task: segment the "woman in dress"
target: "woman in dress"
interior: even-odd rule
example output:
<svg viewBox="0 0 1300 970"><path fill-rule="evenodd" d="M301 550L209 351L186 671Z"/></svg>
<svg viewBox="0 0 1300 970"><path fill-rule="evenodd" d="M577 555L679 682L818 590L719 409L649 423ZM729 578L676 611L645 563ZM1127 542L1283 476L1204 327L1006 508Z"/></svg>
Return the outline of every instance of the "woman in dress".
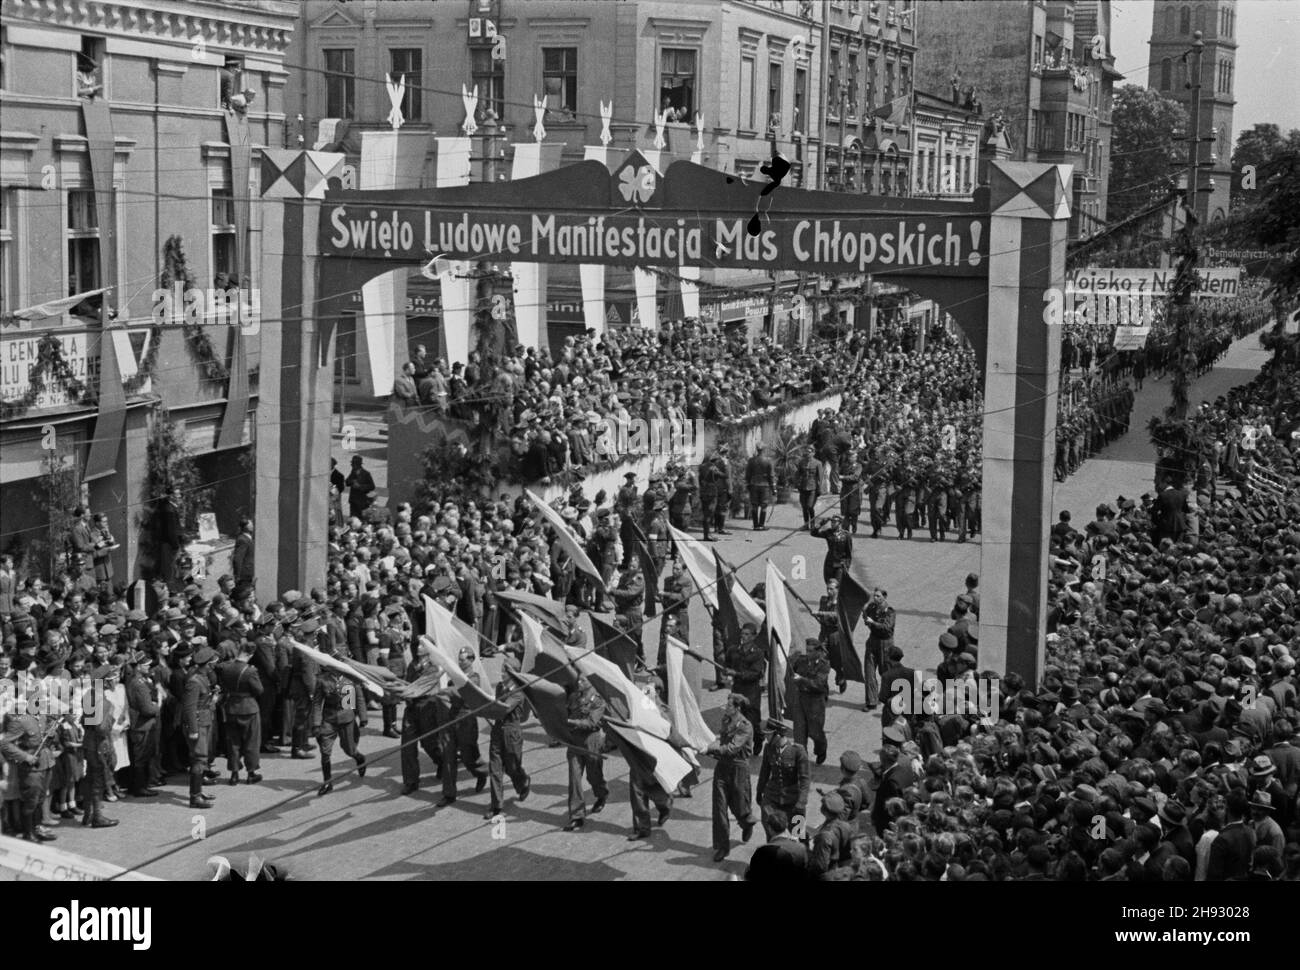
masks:
<svg viewBox="0 0 1300 970"><path fill-rule="evenodd" d="M127 733L129 729L129 714L125 686L122 682L119 666L114 665L115 674L105 685L105 695L111 717L110 739L112 744L113 762L109 767L106 785L105 801L117 801L121 794L118 786L117 773L129 771L131 763L127 740Z"/></svg>

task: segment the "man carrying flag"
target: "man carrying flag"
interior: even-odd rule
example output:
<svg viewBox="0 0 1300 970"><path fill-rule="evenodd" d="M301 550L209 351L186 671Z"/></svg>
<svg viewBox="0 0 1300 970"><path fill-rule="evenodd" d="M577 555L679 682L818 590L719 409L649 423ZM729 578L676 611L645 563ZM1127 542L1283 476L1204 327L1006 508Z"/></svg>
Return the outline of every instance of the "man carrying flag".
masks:
<svg viewBox="0 0 1300 970"><path fill-rule="evenodd" d="M767 658L764 650L757 640L757 627L751 623L745 623L741 629L739 643L728 650L726 664L735 686L735 691L745 697L747 705L747 714L750 719L756 740L754 754L759 755L762 749L762 741L758 734L762 695L766 687L765 675L767 666Z"/></svg>
<svg viewBox="0 0 1300 970"><path fill-rule="evenodd" d="M602 723L606 710L606 704L585 676L580 676L566 687L567 715L566 724L578 741L578 745L570 745L567 750L569 782L569 820L563 831L580 831L585 825L586 807L582 784L584 771L591 784L595 800L590 814L597 814L604 809L610 791L605 781L602 762L605 739Z"/></svg>
<svg viewBox="0 0 1300 970"><path fill-rule="evenodd" d="M703 752L717 759L713 777L712 809L714 862L721 862L728 856L731 848L728 810L735 816L741 826L742 842L749 842L756 822L752 808L752 792L749 761L753 754L754 731L747 710L748 702L744 694L732 693L724 710L720 730L716 741Z"/></svg>
<svg viewBox="0 0 1300 970"><path fill-rule="evenodd" d="M522 725L528 718L530 712L528 702L517 680L506 674L520 672L520 663L513 650L508 649L503 660L503 675L496 687L496 699L506 710L505 714L492 721L490 734L489 749L490 807L484 817L490 820L501 812L504 798L504 777L508 773L519 802L526 800L530 792L531 780L523 765L523 742Z"/></svg>
<svg viewBox="0 0 1300 970"><path fill-rule="evenodd" d="M863 710L870 711L879 704L879 672L884 669L886 652L892 647L895 625L895 612L887 601L887 591L877 588L873 593L863 615L870 632L866 646L866 704Z"/></svg>
<svg viewBox="0 0 1300 970"><path fill-rule="evenodd" d="M825 729L826 708L829 691L828 682L830 666L820 640L808 637L804 653L795 658L792 665L795 693L791 706L793 718L795 743L806 747L809 738L813 743L816 763L821 766L826 760L828 747Z"/></svg>
<svg viewBox="0 0 1300 970"><path fill-rule="evenodd" d="M436 807L446 807L455 802L458 796L457 778L458 772L458 759L476 779L476 793L481 793L488 784L488 773L482 763L478 741L478 724L474 715L463 716L466 712L466 703L458 690L448 686L434 695L438 702L441 723L449 725L438 730L442 764L443 796ZM478 674L472 669L476 658L470 648L461 648L457 658L458 670L472 683L482 689Z"/></svg>
<svg viewBox="0 0 1300 970"><path fill-rule="evenodd" d="M628 633L636 643L638 656L644 661L644 652L642 638L642 628L644 623L642 609L645 581L641 574L638 557L634 556L620 576L617 587L609 593L614 600L617 613L627 621Z"/></svg>
<svg viewBox="0 0 1300 970"><path fill-rule="evenodd" d="M629 745L620 744L621 738L616 732L612 737L629 764L629 795L633 819L633 831L628 837L628 841L635 841L649 838L651 834L649 803L653 802L659 812L654 824L663 827L670 814L673 800L643 763L638 752ZM636 683L646 697L658 706L666 721L671 719L658 698L659 682L649 673L638 676ZM676 747L683 747L687 742L672 730L666 739Z"/></svg>
<svg viewBox="0 0 1300 970"><path fill-rule="evenodd" d="M837 635L835 643L839 651L839 664L843 674L841 684L851 681L867 683L867 678L853 642L853 633L865 607L870 600L870 595L846 568L843 575L836 605L837 625Z"/></svg>

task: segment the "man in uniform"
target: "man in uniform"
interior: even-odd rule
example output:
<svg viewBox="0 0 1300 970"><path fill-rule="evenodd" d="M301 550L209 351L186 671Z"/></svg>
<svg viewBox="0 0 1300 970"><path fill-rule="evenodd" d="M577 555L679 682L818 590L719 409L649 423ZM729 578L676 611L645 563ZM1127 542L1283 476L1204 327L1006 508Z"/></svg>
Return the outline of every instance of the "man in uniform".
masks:
<svg viewBox="0 0 1300 970"><path fill-rule="evenodd" d="M246 639L237 646L235 659L219 664L217 668L218 682L222 692L222 704L225 720L227 758L231 785L238 784L241 759L248 772L248 783L260 782L261 714L259 704L265 690L257 669L250 664L254 648Z"/></svg>
<svg viewBox="0 0 1300 970"><path fill-rule="evenodd" d="M725 459L719 451L707 457L701 466L699 476L699 489L704 541L711 541L710 528L719 536L729 534L724 529L730 489L729 475Z"/></svg>
<svg viewBox="0 0 1300 970"><path fill-rule="evenodd" d="M182 724L188 747L189 765L189 803L191 808L211 808L214 798L202 791L202 786L208 766L210 734L214 718L210 669L217 656L214 650L205 646L195 651L185 682L182 704Z"/></svg>
<svg viewBox="0 0 1300 970"><path fill-rule="evenodd" d="M529 718L530 706L519 684L505 672L520 672L520 662L512 649L506 652L503 659L503 674L495 689L496 699L506 709L506 713L491 723L489 749L490 807L483 817L490 820L501 812L504 798L504 778L508 773L519 802L526 800L530 792L531 780L522 763L523 751L522 724Z"/></svg>
<svg viewBox="0 0 1300 970"><path fill-rule="evenodd" d="M587 544L587 552L601 576L604 587L608 588L615 566L615 547L619 536L610 521L611 509L601 508L595 514L595 526L592 536ZM609 608L606 599L607 593L595 587L595 583L588 583L589 588L594 589L594 600L591 605L598 612L604 612Z"/></svg>
<svg viewBox="0 0 1300 970"><path fill-rule="evenodd" d="M841 662L842 653L840 641L841 636L838 617L838 597L839 583L837 579L832 579L826 582L826 594L820 598L818 608L814 615L819 624L819 639L826 651L828 663L835 672L838 686L838 691L841 695L848 689Z"/></svg>
<svg viewBox="0 0 1300 970"><path fill-rule="evenodd" d="M653 617L657 609L659 579L670 549L668 523L663 513L663 498L656 492L649 492L645 499L645 509L642 526L645 537L646 573L644 577L645 615Z"/></svg>
<svg viewBox="0 0 1300 970"><path fill-rule="evenodd" d="M358 776L365 777L366 759L356 748L355 723L359 717L364 725L366 707L358 686L351 679L331 668L323 668L316 675L311 708L311 728L318 742L323 780L317 796L323 796L333 791L332 778L332 751L336 737L345 754L352 757L357 767ZM337 649L333 655L341 658L344 652Z"/></svg>
<svg viewBox="0 0 1300 970"><path fill-rule="evenodd" d="M674 527L682 531L688 531L687 509L695 506L698 489L695 474L687 468L678 467L668 503L669 522Z"/></svg>
<svg viewBox="0 0 1300 970"><path fill-rule="evenodd" d="M712 809L714 862L722 862L730 853L730 826L728 811L735 816L741 826L742 842L750 841L755 823L752 810L752 795L749 762L753 749L753 728L746 712L748 702L743 694L731 693L724 711L717 738L703 753L717 759L713 777Z"/></svg>
<svg viewBox="0 0 1300 970"><path fill-rule="evenodd" d="M617 614L623 617L627 624L628 633L637 643L638 654L644 663L644 651L642 641L642 633L643 621L642 606L645 593L645 583L639 567L639 555L634 557L624 565L618 584L610 593L614 601Z"/></svg>
<svg viewBox="0 0 1300 970"><path fill-rule="evenodd" d="M755 449L755 455L748 460L746 467L746 483L749 493L752 527L754 531L765 530L768 511L776 488L776 477L774 464L770 458L765 455L763 445L758 445Z"/></svg>
<svg viewBox="0 0 1300 970"><path fill-rule="evenodd" d="M635 473L629 472L625 474L625 485L618 489L615 508L620 519L620 539L623 551L623 559L619 569L626 570L631 562L637 558L636 551L639 538L637 534L636 518L640 505Z"/></svg>
<svg viewBox="0 0 1300 970"><path fill-rule="evenodd" d="M318 665L304 651L293 649L289 662L287 709L292 707L291 734L291 758L306 759L314 748L308 742L308 727L318 672ZM315 618L302 617L303 622L297 627L297 636L308 645L316 645L319 641L320 625Z"/></svg>
<svg viewBox="0 0 1300 970"><path fill-rule="evenodd" d="M882 731L882 748L880 754L879 780L871 813L871 820L877 836L883 835L888 826L889 818L887 803L891 798L900 797L914 780L910 765L901 756L901 746L907 738L906 732L901 729L899 722Z"/></svg>
<svg viewBox="0 0 1300 970"><path fill-rule="evenodd" d="M604 701L584 676L579 676L574 682L566 686L567 723L581 747L568 746L567 753L569 784L569 819L563 831L580 831L585 824L586 807L582 784L584 772L590 782L595 798L590 814L596 814L603 810L607 801L609 790L604 777L602 760L605 738L602 726L605 709Z"/></svg>
<svg viewBox="0 0 1300 970"><path fill-rule="evenodd" d="M662 827L670 816L673 799L653 775L638 764L629 761L629 797L633 820L633 831L628 837L628 842L649 838L651 833L650 802L659 810L655 824ZM659 697L660 683L655 676L642 674L637 677L637 684L648 699L656 705L667 721L669 716ZM669 739L676 747L685 743L675 729L670 728Z"/></svg>
<svg viewBox="0 0 1300 970"><path fill-rule="evenodd" d="M28 690L26 713L5 713L0 743L0 755L10 764L19 798L23 837L29 841L45 842L54 840L56 836L42 824L42 813L52 768L60 752L56 739L57 721L47 715L40 681L32 679ZM88 793L87 804L91 805L91 797ZM105 723L108 718L101 718L99 723Z"/></svg>
<svg viewBox="0 0 1300 970"><path fill-rule="evenodd" d="M844 797L837 791L828 791L822 795L821 812L824 820L813 841L813 848L808 865L810 875L825 881L836 881L848 875L852 862L852 841L855 834L853 827L846 819L848 808Z"/></svg>
<svg viewBox="0 0 1300 970"><path fill-rule="evenodd" d="M105 817L100 810L113 782L114 755L111 728L116 719L116 712L106 704L101 709L102 717L87 718L84 723L83 749L86 767L85 784L85 804L82 825L97 828L111 827L118 824L117 820ZM91 671L92 680L103 685L102 701L107 701L117 684L118 669L111 665L104 665Z"/></svg>
<svg viewBox="0 0 1300 970"><path fill-rule="evenodd" d="M927 492L927 516L931 542L946 542L948 507L947 501L950 484L944 473L936 471L932 475Z"/></svg>
<svg viewBox="0 0 1300 970"><path fill-rule="evenodd" d="M405 701L401 731L402 744L400 749L401 769L403 781L402 795L409 795L418 790L420 779L419 749L422 748L435 764L438 778L442 775L442 758L438 740L440 733L437 729L439 724L438 703L432 695L426 695ZM408 669L406 676L408 682L415 682L420 676L438 671L427 649L422 643L418 650L416 661Z"/></svg>
<svg viewBox="0 0 1300 970"><path fill-rule="evenodd" d="M451 724L438 732L441 749L443 796L436 806L440 808L451 805L458 797L457 775L459 762L476 778L476 793L481 793L488 783L488 772L482 762L478 745L478 720L472 716L465 717L466 704L457 689L449 687L434 694L440 705L439 715L444 724ZM479 674L472 669L476 655L468 648L461 648L457 658L458 666L471 682L480 687Z"/></svg>
<svg viewBox="0 0 1300 970"><path fill-rule="evenodd" d="M158 793L149 787L150 773L157 751L160 732L160 706L154 681L149 673L150 657L142 652L128 654L125 689L128 708L128 750L130 757L130 775L131 783L128 793L133 797L156 797Z"/></svg>
<svg viewBox="0 0 1300 970"><path fill-rule="evenodd" d="M806 748L809 738L813 742L816 764L824 764L827 754L827 742L825 724L830 665L821 641L815 638L807 638L804 652L795 657L791 665L795 689L792 707L795 743Z"/></svg>
<svg viewBox="0 0 1300 970"><path fill-rule="evenodd" d="M814 525L810 535L826 540L827 550L823 568L823 581L828 583L833 579L838 580L842 570L849 568L852 560L852 538L849 532L842 528L842 516L838 513L834 513L820 526Z"/></svg>
<svg viewBox="0 0 1300 970"><path fill-rule="evenodd" d="M745 623L741 629L739 642L728 649L726 663L735 691L746 698L747 711L755 737L755 755L762 751L762 741L758 736L761 713L761 700L765 687L765 677L767 662L766 652L757 640L757 627L752 623Z"/></svg>
<svg viewBox="0 0 1300 970"><path fill-rule="evenodd" d="M676 620L676 638L689 646L689 604L691 596L691 583L681 562L677 561L673 565L671 575L665 580L663 590L663 620L661 624L657 666L663 668L666 664L666 642L669 634L670 618Z"/></svg>
<svg viewBox="0 0 1300 970"><path fill-rule="evenodd" d="M895 611L887 602L887 592L877 587L873 592L871 600L864 609L863 619L869 630L865 653L864 671L866 679L866 702L864 710L869 711L875 708L879 702L880 673L885 669L885 653L892 646L896 620Z"/></svg>
<svg viewBox="0 0 1300 970"><path fill-rule="evenodd" d="M783 811L797 829L796 820L802 821L806 815L806 805L809 794L811 768L806 749L792 740L793 723L773 716L766 721L765 728L769 743L763 757L757 784L764 829L769 841L773 836L768 817L773 810Z"/></svg>

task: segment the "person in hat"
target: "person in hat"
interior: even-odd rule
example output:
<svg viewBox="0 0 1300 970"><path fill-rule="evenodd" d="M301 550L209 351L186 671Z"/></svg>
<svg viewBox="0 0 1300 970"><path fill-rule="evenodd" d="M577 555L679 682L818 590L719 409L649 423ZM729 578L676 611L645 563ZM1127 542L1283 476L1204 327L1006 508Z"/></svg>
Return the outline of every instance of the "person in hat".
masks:
<svg viewBox="0 0 1300 970"><path fill-rule="evenodd" d="M357 736L356 723L359 717L364 723L366 709L359 685L353 678L332 667L321 666L317 673L311 701L310 727L319 747L322 781L317 793L319 798L333 791L332 778L332 751L336 739L346 755L354 760L359 777L364 777L366 770L366 758L356 747ZM331 655L340 659L341 651ZM232 772L238 763L232 760Z"/></svg>
<svg viewBox="0 0 1300 970"><path fill-rule="evenodd" d="M704 541L712 541L714 537L730 535L725 529L731 487L729 466L723 454L718 450L705 457L700 466L698 477L702 524ZM709 534L712 528L714 535Z"/></svg>
<svg viewBox="0 0 1300 970"><path fill-rule="evenodd" d="M768 512L776 487L776 475L774 462L765 453L764 447L760 444L755 449L755 453L746 464L745 479L749 494L751 520L753 531L765 531Z"/></svg>
<svg viewBox="0 0 1300 970"><path fill-rule="evenodd" d="M721 862L729 855L731 846L729 812L734 815L741 828L743 843L750 840L755 824L752 807L752 791L749 762L753 752L753 727L747 711L748 701L744 694L730 693L724 710L717 738L703 753L717 759L713 777L712 818L712 838L715 862Z"/></svg>
<svg viewBox="0 0 1300 970"><path fill-rule="evenodd" d="M1244 878L1248 872L1251 858L1256 842L1255 830L1245 822L1249 808L1249 798L1245 791L1239 788L1235 788L1228 792L1226 799L1226 823L1210 846L1206 880L1213 882Z"/></svg>
<svg viewBox="0 0 1300 970"><path fill-rule="evenodd" d="M880 701L880 676L885 667L885 655L892 646L896 621L895 609L889 604L887 591L878 587L872 590L871 596L862 613L862 618L869 631L864 654L865 698L864 711L873 711Z"/></svg>
<svg viewBox="0 0 1300 970"><path fill-rule="evenodd" d="M595 800L590 811L592 815L603 811L610 791L604 777L602 758L605 741L603 722L606 709L605 702L585 677L581 675L565 686L567 711L566 724L573 734L576 743L568 746L566 753L569 780L568 809L569 817L563 831L580 831L584 826L587 812L582 782L585 774L591 785Z"/></svg>
<svg viewBox="0 0 1300 970"><path fill-rule="evenodd" d="M833 513L819 524L815 521L810 533L815 538L821 538L826 542L827 550L823 565L823 581L828 584L832 579L838 581L843 571L851 568L852 558L852 538L849 532L842 527L842 516L838 513Z"/></svg>
<svg viewBox="0 0 1300 970"><path fill-rule="evenodd" d="M435 764L437 777L441 777L443 771L439 729L440 723L439 704L431 693L405 700L401 730L400 766L403 783L401 795L411 795L419 789L421 776L419 752L422 748ZM423 676L436 674L439 669L434 661L427 640L422 639L416 653L415 660L406 670L405 681L413 683Z"/></svg>
<svg viewBox="0 0 1300 970"><path fill-rule="evenodd" d="M149 672L153 660L146 652L132 652L126 666L126 699L129 716L128 740L130 756L130 785L127 793L134 798L156 797L157 792L150 787L150 774L158 754L158 746L161 734L161 714L160 691Z"/></svg>
<svg viewBox="0 0 1300 970"><path fill-rule="evenodd" d="M644 663L645 658L642 635L644 622L642 609L645 596L645 588L648 582L642 575L638 556L634 556L624 565L617 586L609 592L614 602L616 613L624 619L627 624L628 635L636 641L638 655Z"/></svg>
<svg viewBox="0 0 1300 970"><path fill-rule="evenodd" d="M214 718L214 703L212 695L211 668L217 657L216 651L204 646L194 652L187 678L182 703L182 726L187 741L189 760L189 803L191 808L211 808L214 798L203 791L202 784L207 780L210 736Z"/></svg>
<svg viewBox="0 0 1300 970"><path fill-rule="evenodd" d="M490 805L483 818L491 820L501 813L504 800L504 778L509 776L519 802L526 800L531 790L531 780L523 765L523 742L522 725L531 714L531 707L523 692L521 682L516 676L520 670L520 663L512 651L504 654L502 675L495 689L496 702L505 710L503 714L491 722L488 762Z"/></svg>
<svg viewBox="0 0 1300 970"><path fill-rule="evenodd" d="M13 773L11 784L17 789L22 837L29 841L46 842L55 840L56 836L43 823L44 804L53 767L60 753L57 736L58 720L50 716L43 694L43 686L39 680L30 679L26 695L27 707L6 710L0 728L0 754Z"/></svg>
<svg viewBox="0 0 1300 970"><path fill-rule="evenodd" d="M1271 846L1280 854L1284 851L1286 843L1285 834L1273 816L1276 807L1273 799L1267 791L1257 790L1250 795L1249 805L1251 816L1251 826L1254 830L1256 847Z"/></svg>
<svg viewBox="0 0 1300 970"><path fill-rule="evenodd" d="M616 497L615 510L619 516L620 526L619 536L623 552L623 558L619 568L626 571L631 563L637 559L636 552L639 539L637 523L638 513L641 505L636 481L637 475L633 472L629 472L624 475L625 484L619 488Z"/></svg>
<svg viewBox="0 0 1300 970"><path fill-rule="evenodd" d="M900 798L905 790L913 784L915 779L909 761L901 756L901 746L908 741L908 734L902 729L906 722L901 719L882 731L882 744L878 773L879 783L876 790L871 813L871 821L877 835L883 835L888 828L889 816L887 805L891 799Z"/></svg>
<svg viewBox="0 0 1300 970"><path fill-rule="evenodd" d="M434 694L439 706L439 718L443 725L439 731L442 770L443 796L436 806L440 808L454 804L458 796L457 776L460 763L476 778L476 793L481 793L488 784L488 771L481 758L478 743L478 725L475 717L466 715L466 704L459 691L450 686ZM476 657L471 649L464 647L458 652L457 663L460 670L476 686L483 688L478 672L473 669Z"/></svg>
<svg viewBox="0 0 1300 970"><path fill-rule="evenodd" d="M806 817L806 808L810 790L811 766L806 749L793 741L794 723L777 717L771 717L763 724L767 742L757 782L761 817L769 842L774 834L770 826L769 813L776 808L785 812L796 830Z"/></svg>
<svg viewBox="0 0 1300 970"><path fill-rule="evenodd" d="M249 784L258 783L263 778L259 772L260 762L262 721L260 703L265 691L258 670L250 663L256 647L246 639L237 644L235 657L218 665L217 678L221 693L221 703L224 716L226 750L231 786L238 784L241 761L247 771Z"/></svg>
<svg viewBox="0 0 1300 970"><path fill-rule="evenodd" d="M755 755L761 754L763 741L759 734L761 727L761 701L765 688L765 677L767 665L767 654L757 639L757 627L750 621L741 626L739 641L726 650L725 658L726 676L736 692L745 696L747 703L746 711L753 727Z"/></svg>
<svg viewBox="0 0 1300 970"><path fill-rule="evenodd" d="M668 521L664 514L662 497L655 493L647 493L648 506L643 516L642 527L644 538L644 582L645 616L652 617L656 614L660 580L671 546Z"/></svg>
<svg viewBox="0 0 1300 970"><path fill-rule="evenodd" d="M629 795L633 821L633 831L628 837L628 842L649 839L652 833L650 811L650 803L654 804L658 813L654 824L663 827L670 816L673 800L672 795L666 791L650 771L646 770L636 759L628 759L629 769ZM662 684L653 674L647 672L636 675L636 683L643 693L660 711L667 723L671 724L666 709L660 699ZM686 746L686 742L675 729L670 727L668 739L673 746L680 748Z"/></svg>
<svg viewBox="0 0 1300 970"><path fill-rule="evenodd" d="M830 790L821 795L821 811L823 822L813 839L813 846L808 863L808 874L823 881L837 881L847 875L852 862L852 842L855 834L846 817L848 811L844 797L838 791Z"/></svg>
<svg viewBox="0 0 1300 970"><path fill-rule="evenodd" d="M829 693L830 664L823 645L818 638L806 638L804 651L793 658L791 668L795 689L791 705L795 743L806 747L811 737L816 764L823 765L827 756L827 740L825 730L826 707Z"/></svg>

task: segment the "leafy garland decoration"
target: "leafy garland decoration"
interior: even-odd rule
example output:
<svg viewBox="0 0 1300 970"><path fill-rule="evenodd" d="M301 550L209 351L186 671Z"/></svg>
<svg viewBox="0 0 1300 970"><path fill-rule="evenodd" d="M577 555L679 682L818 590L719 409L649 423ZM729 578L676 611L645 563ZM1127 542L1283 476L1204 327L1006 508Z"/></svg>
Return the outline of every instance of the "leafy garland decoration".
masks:
<svg viewBox="0 0 1300 970"><path fill-rule="evenodd" d="M54 333L48 333L41 337L37 347L37 360L30 370L28 387L24 394L13 400L0 402L0 419L6 420L21 416L33 407L46 387L47 374L52 380L54 385L64 390L71 402L89 404L95 399L85 383L75 377L71 366L63 356L62 343Z"/></svg>
<svg viewBox="0 0 1300 970"><path fill-rule="evenodd" d="M225 381L229 376L228 368L217 352L203 326L198 323L190 323L187 316L182 327L189 349L198 362L205 379L216 382ZM165 241L163 255L164 266L160 278L160 287L169 291L175 282L180 281L185 291L196 288L196 282L188 267L182 239L179 235L172 235Z"/></svg>

